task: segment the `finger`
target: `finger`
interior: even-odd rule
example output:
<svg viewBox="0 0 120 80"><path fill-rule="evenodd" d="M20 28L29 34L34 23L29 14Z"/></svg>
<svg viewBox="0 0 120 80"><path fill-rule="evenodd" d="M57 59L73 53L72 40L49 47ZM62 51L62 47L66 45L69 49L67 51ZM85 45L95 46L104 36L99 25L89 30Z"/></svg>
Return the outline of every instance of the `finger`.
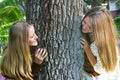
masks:
<svg viewBox="0 0 120 80"><path fill-rule="evenodd" d="M38 48L35 52L35 56L38 56L39 54L40 48Z"/></svg>
<svg viewBox="0 0 120 80"><path fill-rule="evenodd" d="M83 48L83 45L80 44L80 47Z"/></svg>
<svg viewBox="0 0 120 80"><path fill-rule="evenodd" d="M83 48L84 46L84 41L81 40L80 43L80 47Z"/></svg>
<svg viewBox="0 0 120 80"><path fill-rule="evenodd" d="M39 55L40 56L42 56L43 55L44 49L40 48Z"/></svg>
<svg viewBox="0 0 120 80"><path fill-rule="evenodd" d="M45 59L48 55L48 51L44 57Z"/></svg>
<svg viewBox="0 0 120 80"><path fill-rule="evenodd" d="M45 48L41 56L44 58L47 57L48 54Z"/></svg>
<svg viewBox="0 0 120 80"><path fill-rule="evenodd" d="M80 43L82 43L82 45L85 41L85 40L82 36L80 39Z"/></svg>
<svg viewBox="0 0 120 80"><path fill-rule="evenodd" d="M38 56L43 60L47 57L48 53L47 53L46 49L42 49L44 50L42 54L43 55Z"/></svg>
<svg viewBox="0 0 120 80"><path fill-rule="evenodd" d="M84 41L80 41L80 44L83 45L84 45Z"/></svg>
<svg viewBox="0 0 120 80"><path fill-rule="evenodd" d="M82 36L80 39L80 41L86 42L85 41L85 40Z"/></svg>
<svg viewBox="0 0 120 80"><path fill-rule="evenodd" d="M43 54L43 58L46 58L48 54L48 52L45 52L44 56Z"/></svg>
<svg viewBox="0 0 120 80"><path fill-rule="evenodd" d="M44 58L44 56L45 52L44 49L40 49L39 53L37 57L41 60L45 59Z"/></svg>

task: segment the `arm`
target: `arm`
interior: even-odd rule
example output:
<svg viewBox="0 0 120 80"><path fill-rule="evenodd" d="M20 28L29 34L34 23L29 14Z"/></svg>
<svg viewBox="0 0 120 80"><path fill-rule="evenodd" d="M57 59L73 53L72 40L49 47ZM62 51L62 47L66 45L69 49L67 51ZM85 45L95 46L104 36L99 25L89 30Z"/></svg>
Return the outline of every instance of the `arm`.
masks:
<svg viewBox="0 0 120 80"><path fill-rule="evenodd" d="M96 43L94 41L90 46L90 48L93 54L96 58L97 62L93 67L96 72L101 74L102 73L105 71L102 66L102 64L98 53L98 49Z"/></svg>
<svg viewBox="0 0 120 80"><path fill-rule="evenodd" d="M93 54L86 40L82 37L80 38L81 48L83 48L86 54L86 55L88 58L92 66L94 66L97 62L94 55Z"/></svg>
<svg viewBox="0 0 120 80"><path fill-rule="evenodd" d="M85 47L84 49L87 56L92 66L94 66L97 62L94 55L93 55L91 50L90 47Z"/></svg>
<svg viewBox="0 0 120 80"><path fill-rule="evenodd" d="M35 55L33 60L32 69L33 79L36 80L38 79L40 70L42 66L41 64L45 58L46 58L48 54L46 50L46 49L39 48L39 50L38 48L35 52Z"/></svg>
<svg viewBox="0 0 120 80"><path fill-rule="evenodd" d="M35 64L37 63L33 62L32 67L30 68L32 68L33 80L37 80L39 76L40 68L41 70L41 65L39 64Z"/></svg>

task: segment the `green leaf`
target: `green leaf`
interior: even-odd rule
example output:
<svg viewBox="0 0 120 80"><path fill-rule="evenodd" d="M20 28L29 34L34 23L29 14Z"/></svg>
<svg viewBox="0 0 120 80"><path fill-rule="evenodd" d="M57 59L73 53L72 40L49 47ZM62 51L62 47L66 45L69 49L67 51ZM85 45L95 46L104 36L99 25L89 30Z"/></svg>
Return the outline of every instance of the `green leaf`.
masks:
<svg viewBox="0 0 120 80"><path fill-rule="evenodd" d="M0 10L0 25L2 25L12 22L17 21L21 21L25 19L23 19L24 15L23 11L18 7L16 6L6 6L6 7Z"/></svg>

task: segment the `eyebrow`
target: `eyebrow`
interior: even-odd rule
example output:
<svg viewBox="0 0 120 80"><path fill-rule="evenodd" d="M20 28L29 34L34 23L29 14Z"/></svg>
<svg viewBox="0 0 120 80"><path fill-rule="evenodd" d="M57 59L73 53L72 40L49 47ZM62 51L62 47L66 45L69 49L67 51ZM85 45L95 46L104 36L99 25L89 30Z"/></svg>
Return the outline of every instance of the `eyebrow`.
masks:
<svg viewBox="0 0 120 80"><path fill-rule="evenodd" d="M35 33L33 33L33 34L28 37L32 38L33 37Z"/></svg>

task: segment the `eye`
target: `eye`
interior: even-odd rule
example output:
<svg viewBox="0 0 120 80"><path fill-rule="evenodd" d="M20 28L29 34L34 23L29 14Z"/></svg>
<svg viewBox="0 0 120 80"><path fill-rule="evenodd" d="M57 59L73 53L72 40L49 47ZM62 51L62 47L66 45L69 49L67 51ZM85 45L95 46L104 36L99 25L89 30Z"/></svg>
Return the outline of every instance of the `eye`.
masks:
<svg viewBox="0 0 120 80"><path fill-rule="evenodd" d="M84 21L83 21L85 25L86 23L85 19Z"/></svg>
<svg viewBox="0 0 120 80"><path fill-rule="evenodd" d="M32 38L33 38L35 34L35 33L31 36L29 37Z"/></svg>

